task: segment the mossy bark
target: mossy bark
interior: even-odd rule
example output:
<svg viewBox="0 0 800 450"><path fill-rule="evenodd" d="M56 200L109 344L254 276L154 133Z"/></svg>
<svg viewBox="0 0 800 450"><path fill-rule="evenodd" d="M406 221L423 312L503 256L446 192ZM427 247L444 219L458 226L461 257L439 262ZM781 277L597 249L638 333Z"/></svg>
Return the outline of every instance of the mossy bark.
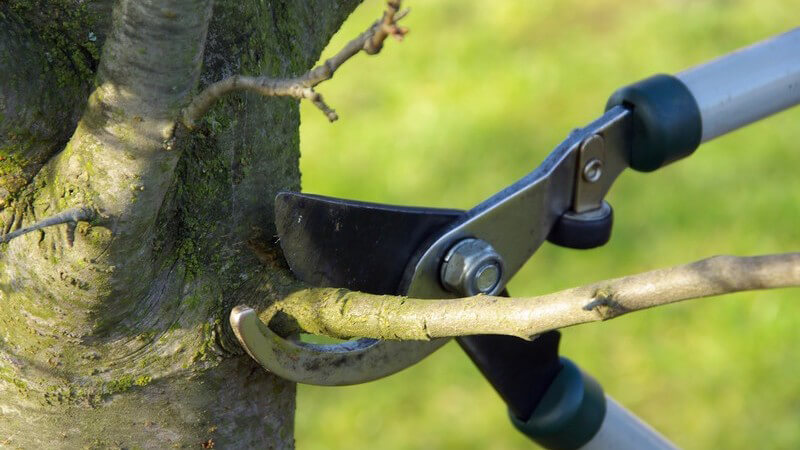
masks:
<svg viewBox="0 0 800 450"><path fill-rule="evenodd" d="M234 73L294 76L306 71L359 0L247 1L214 3L210 0L117 0L90 2L58 0L43 14L37 0L0 3L0 74L21 81L0 86L0 220L6 233L71 207L88 206L99 212L96 221L79 224L74 244L69 242L65 225L47 229L4 243L0 257L0 430L3 444L16 448L39 448L57 443L68 448L95 447L152 448L201 446L279 448L292 446L294 384L270 376L243 354L231 337L226 318L234 304L267 305L281 296L292 281L275 247L272 202L277 190L299 188L299 114L297 100L265 99L247 94L233 96L217 104L193 133L175 127L179 111L200 87Z"/></svg>

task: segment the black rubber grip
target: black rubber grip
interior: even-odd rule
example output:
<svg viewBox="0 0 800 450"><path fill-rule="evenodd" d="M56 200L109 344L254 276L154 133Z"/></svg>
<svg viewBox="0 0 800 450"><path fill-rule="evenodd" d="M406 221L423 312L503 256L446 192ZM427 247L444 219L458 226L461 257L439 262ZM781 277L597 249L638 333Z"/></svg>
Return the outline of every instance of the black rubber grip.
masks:
<svg viewBox="0 0 800 450"><path fill-rule="evenodd" d="M573 363L565 358L561 358L562 369L550 384L533 413L527 420L522 420L510 412L510 419L516 428L546 449L565 450L573 450L581 448L595 436L602 426L607 410L605 395L602 388L595 379L583 372Z"/></svg>
<svg viewBox="0 0 800 450"><path fill-rule="evenodd" d="M633 133L630 160L630 167L639 171L650 172L693 153L702 140L702 119L696 100L684 83L674 76L663 74L659 74L617 90L607 102L606 110L618 105L623 105L633 110Z"/></svg>

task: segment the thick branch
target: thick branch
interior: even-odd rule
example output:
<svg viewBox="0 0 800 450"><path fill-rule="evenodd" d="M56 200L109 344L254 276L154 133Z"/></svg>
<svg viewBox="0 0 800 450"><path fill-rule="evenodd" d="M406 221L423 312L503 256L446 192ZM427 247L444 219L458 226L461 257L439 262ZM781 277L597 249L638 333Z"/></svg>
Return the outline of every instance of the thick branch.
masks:
<svg viewBox="0 0 800 450"><path fill-rule="evenodd" d="M400 39L407 33L407 29L398 26L397 22L407 14L408 10L399 11L401 0L392 0L387 2L387 9L382 17L357 37L349 42L335 55L320 65L298 77L286 79L277 79L265 77L254 77L235 75L210 85L196 96L193 100L182 112L182 122L186 128L192 129L213 104L222 97L235 91L252 91L265 96L284 96L311 100L326 116L332 122L338 119L336 112L325 103L321 95L312 89L322 82L330 79L342 64L361 51L370 54L378 54L382 48L384 40L390 35Z"/></svg>
<svg viewBox="0 0 800 450"><path fill-rule="evenodd" d="M589 322L608 320L627 313L684 300L750 290L800 286L800 253L782 254L750 257L716 256L693 263L600 282L551 294L527 298L513 298L480 296L458 299L436 300L409 299L404 297L375 295L330 288L305 289L292 294L264 313L267 319L279 310L293 317L302 328L310 332L339 338L362 337L409 340L424 340L441 337L483 334L506 334L528 339L546 331Z"/></svg>

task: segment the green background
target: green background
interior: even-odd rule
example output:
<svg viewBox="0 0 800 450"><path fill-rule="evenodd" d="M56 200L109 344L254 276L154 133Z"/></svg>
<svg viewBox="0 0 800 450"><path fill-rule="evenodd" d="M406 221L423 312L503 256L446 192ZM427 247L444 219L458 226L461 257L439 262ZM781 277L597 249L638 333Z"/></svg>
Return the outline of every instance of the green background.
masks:
<svg viewBox="0 0 800 450"><path fill-rule="evenodd" d="M412 29L404 43L389 41L379 56L358 55L318 89L342 117L333 126L312 106L304 102L301 135L303 183L306 192L388 203L469 208L534 168L569 131L596 118L614 89L658 72L673 73L797 25L797 1L643 1L639 2L530 0L476 1L406 1L414 9L404 23ZM699 300L637 313L604 323L564 329L563 353L594 375L609 393L679 444L689 448L797 448L800 444L800 289L784 289ZM509 286L513 295L534 295L724 253L744 255L800 250L800 109L796 108L702 146L693 157L651 174L626 172L607 197L615 209L615 230L609 245L592 251L564 250L546 243ZM336 388L300 386L296 424L299 450L337 448L403 449L410 448L531 448L528 441L512 429L501 402L454 343L412 368L383 380L359 386ZM368 0L351 18L326 53L331 54L380 15L382 2Z"/></svg>

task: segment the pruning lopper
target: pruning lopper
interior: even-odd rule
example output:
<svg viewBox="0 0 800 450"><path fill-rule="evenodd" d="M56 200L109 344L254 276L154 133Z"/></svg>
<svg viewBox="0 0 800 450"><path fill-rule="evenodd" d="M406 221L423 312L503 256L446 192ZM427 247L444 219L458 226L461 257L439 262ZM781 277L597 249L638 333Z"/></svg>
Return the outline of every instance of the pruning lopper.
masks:
<svg viewBox="0 0 800 450"><path fill-rule="evenodd" d="M339 287L372 293L436 299L477 295L504 295L506 284L545 241L568 248L587 249L604 245L609 240L613 222L612 208L603 200L616 178L627 168L648 173L692 154L699 144L800 103L800 28L674 75L656 75L615 91L608 101L604 114L583 128L576 129L550 153L538 168L468 211L381 205L292 192L278 193L275 204L275 217L280 243L289 266L298 278L313 285ZM457 338L459 344L508 405L511 420L519 430L547 448L609 447L622 448L671 448L669 442L603 394L600 384L558 353L559 333L553 330L530 341L508 336L473 336ZM344 385L361 383L384 377L414 364L446 343L445 339L420 342L363 339L330 345L316 345L283 338L272 332L249 307L239 306L231 312L231 324L243 348L267 370L295 382L322 385Z"/></svg>

